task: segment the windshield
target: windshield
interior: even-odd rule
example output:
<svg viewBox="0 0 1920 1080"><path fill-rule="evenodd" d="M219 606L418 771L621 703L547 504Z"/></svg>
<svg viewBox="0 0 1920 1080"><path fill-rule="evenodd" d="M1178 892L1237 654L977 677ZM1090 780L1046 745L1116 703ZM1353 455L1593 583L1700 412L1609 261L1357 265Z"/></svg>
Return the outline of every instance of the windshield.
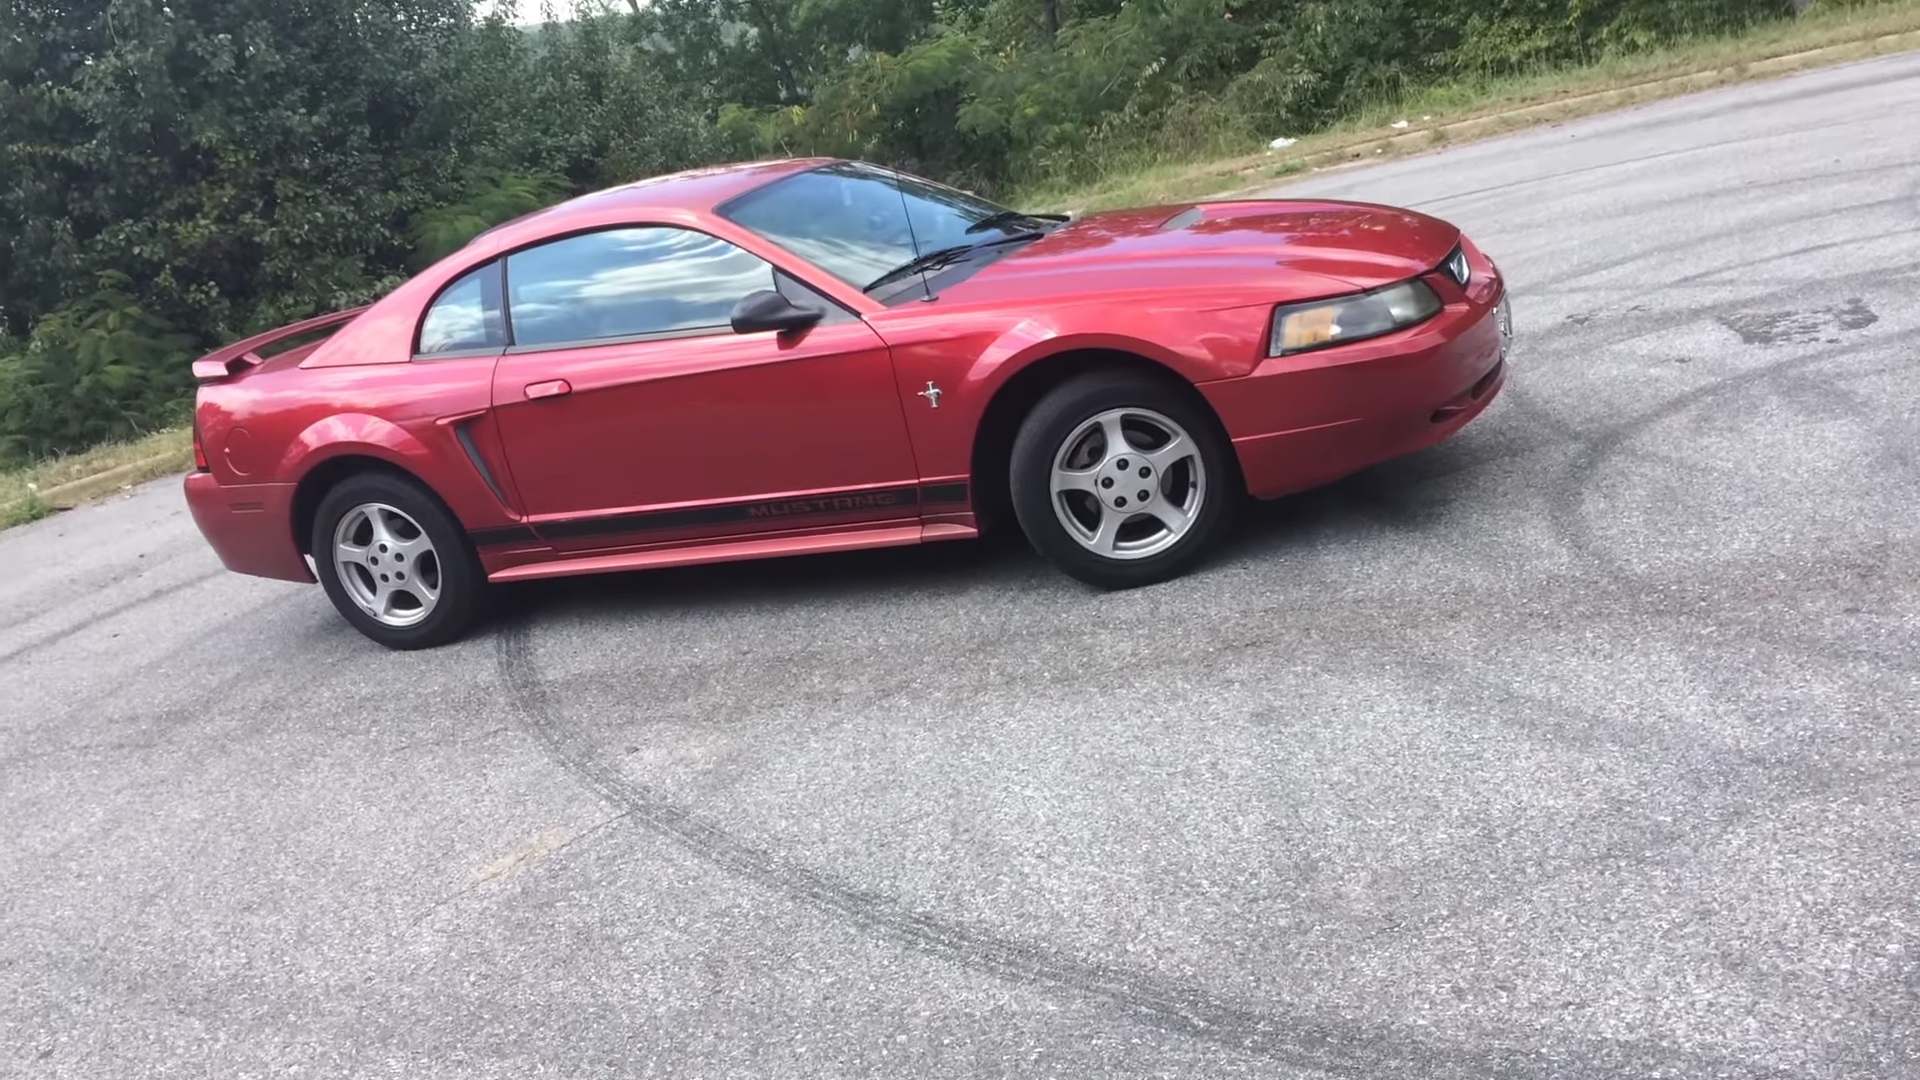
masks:
<svg viewBox="0 0 1920 1080"><path fill-rule="evenodd" d="M721 215L759 234L859 289L927 253L950 247L975 244L998 235L995 231L968 233L969 228L986 219L1009 214L1005 208L953 188L862 163L839 163L784 178L732 201L721 209ZM1018 218L992 228L1006 234L1021 231Z"/></svg>

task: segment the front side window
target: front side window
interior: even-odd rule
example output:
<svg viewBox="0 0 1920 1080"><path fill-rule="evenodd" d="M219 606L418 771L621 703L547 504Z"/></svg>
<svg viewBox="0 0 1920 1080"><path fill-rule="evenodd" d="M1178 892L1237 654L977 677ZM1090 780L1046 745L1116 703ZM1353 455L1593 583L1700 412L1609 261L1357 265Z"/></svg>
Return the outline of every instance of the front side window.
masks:
<svg viewBox="0 0 1920 1080"><path fill-rule="evenodd" d="M614 229L562 238L507 257L508 304L516 347L549 347L675 332L729 327L734 306L752 292L775 288L773 267L750 253L709 235L681 228L650 226Z"/></svg>
<svg viewBox="0 0 1920 1080"><path fill-rule="evenodd" d="M459 278L435 299L422 321L418 354L428 356L503 348L507 340L501 302L500 265L494 261Z"/></svg>
<svg viewBox="0 0 1920 1080"><path fill-rule="evenodd" d="M940 184L862 163L838 163L782 178L722 206L722 215L818 266L843 281L861 289L922 254L958 245L970 245L1030 222L994 203Z"/></svg>

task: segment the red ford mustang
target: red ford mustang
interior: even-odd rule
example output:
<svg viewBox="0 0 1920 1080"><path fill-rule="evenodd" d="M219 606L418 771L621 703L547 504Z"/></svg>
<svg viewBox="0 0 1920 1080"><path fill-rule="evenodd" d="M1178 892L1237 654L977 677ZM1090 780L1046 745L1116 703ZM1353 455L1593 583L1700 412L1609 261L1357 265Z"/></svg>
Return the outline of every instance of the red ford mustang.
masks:
<svg viewBox="0 0 1920 1080"><path fill-rule="evenodd" d="M1228 525L1236 502L1306 489L1450 437L1500 391L1511 326L1503 281L1492 262L1451 225L1407 210L1332 201L1222 201L1067 218L1016 212L955 189L862 163L810 159L697 170L591 194L493 229L374 304L246 339L197 361L196 468L184 485L197 525L231 571L321 584L344 618L377 642L400 649L450 642L475 622L489 582L963 539L1008 517L1061 570L1100 587L1142 585L1186 571Z"/></svg>

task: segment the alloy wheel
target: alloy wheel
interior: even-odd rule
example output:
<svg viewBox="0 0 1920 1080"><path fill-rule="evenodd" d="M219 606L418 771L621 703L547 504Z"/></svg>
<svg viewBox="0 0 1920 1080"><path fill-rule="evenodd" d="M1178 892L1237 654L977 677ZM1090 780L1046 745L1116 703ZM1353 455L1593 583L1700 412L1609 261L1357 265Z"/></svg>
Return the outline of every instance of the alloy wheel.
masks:
<svg viewBox="0 0 1920 1080"><path fill-rule="evenodd" d="M334 531L333 565L339 581L355 605L384 626L399 628L413 626L428 617L440 600L442 581L440 559L427 533L410 515L386 503L364 503L353 507L340 517Z"/></svg>
<svg viewBox="0 0 1920 1080"><path fill-rule="evenodd" d="M1145 559L1168 549L1190 532L1207 496L1207 473L1197 442L1177 423L1159 412L1140 408L1119 408L1102 412L1079 424L1061 445L1054 458L1049 484L1055 513L1065 532L1085 549L1104 558L1123 560Z"/></svg>

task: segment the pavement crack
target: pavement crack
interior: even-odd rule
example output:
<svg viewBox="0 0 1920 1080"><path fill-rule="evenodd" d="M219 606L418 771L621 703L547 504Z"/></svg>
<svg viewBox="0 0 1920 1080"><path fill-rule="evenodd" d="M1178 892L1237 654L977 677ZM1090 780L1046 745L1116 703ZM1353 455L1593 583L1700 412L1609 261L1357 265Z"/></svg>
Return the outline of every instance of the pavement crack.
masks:
<svg viewBox="0 0 1920 1080"><path fill-rule="evenodd" d="M447 906L489 885L517 875L521 867L533 862L549 862L581 844L604 833L631 816L631 811L623 811L604 818L549 850L522 853L512 860L510 868L498 872L482 874L465 886L450 893L436 901L409 923L408 929L416 929Z"/></svg>

